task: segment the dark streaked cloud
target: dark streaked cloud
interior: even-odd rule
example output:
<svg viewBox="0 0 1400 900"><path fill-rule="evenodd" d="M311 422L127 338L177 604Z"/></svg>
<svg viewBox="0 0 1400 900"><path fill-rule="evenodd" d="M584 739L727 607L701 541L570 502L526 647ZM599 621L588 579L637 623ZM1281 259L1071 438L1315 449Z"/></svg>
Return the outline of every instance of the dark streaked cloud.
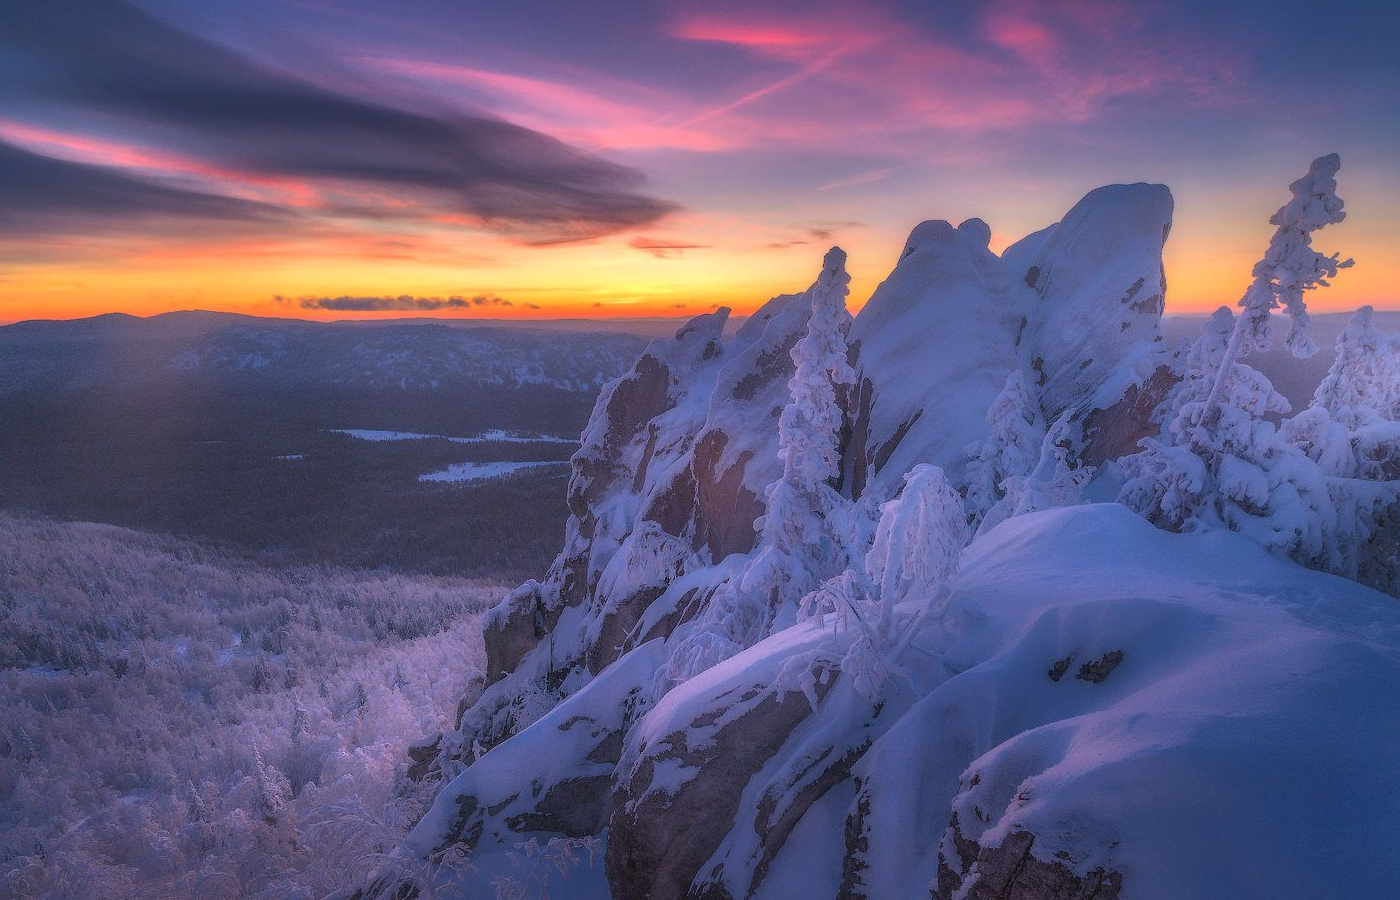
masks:
<svg viewBox="0 0 1400 900"><path fill-rule="evenodd" d="M0 0L0 102L43 118L99 115L102 127L119 126L124 137L136 137L234 171L328 183L349 182L409 203L407 208L385 203L382 212L406 215L438 215L539 243L585 239L651 223L672 209L671 204L642 193L642 174L583 152L543 134L496 119L365 99L265 67L227 48L173 26L122 0Z"/></svg>
<svg viewBox="0 0 1400 900"><path fill-rule="evenodd" d="M133 218L168 217L250 222L279 220L288 216L283 208L241 199L166 186L131 177L108 168L46 157L0 141L0 233L29 235L53 231L87 230L129 222Z"/></svg>
<svg viewBox="0 0 1400 900"><path fill-rule="evenodd" d="M709 245L705 245L676 240L660 239L640 236L633 239L628 243L631 247L651 254L659 258L668 258L680 255L686 250L697 249L709 249Z"/></svg>
<svg viewBox="0 0 1400 900"><path fill-rule="evenodd" d="M425 311L458 310L484 306L503 307L515 306L511 301L489 294L471 296L429 297L404 295L394 296L299 297L294 300L302 309L317 309L335 311ZM276 296L274 300L281 303L293 302L288 297ZM538 306L526 304L536 310Z"/></svg>

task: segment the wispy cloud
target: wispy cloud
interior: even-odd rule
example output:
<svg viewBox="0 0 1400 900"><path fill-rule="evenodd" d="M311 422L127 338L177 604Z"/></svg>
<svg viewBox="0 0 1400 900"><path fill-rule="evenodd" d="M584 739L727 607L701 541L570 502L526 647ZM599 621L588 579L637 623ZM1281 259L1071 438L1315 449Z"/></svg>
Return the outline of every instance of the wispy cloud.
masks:
<svg viewBox="0 0 1400 900"><path fill-rule="evenodd" d="M21 106L34 116L72 117L76 110L117 126L123 135L147 135L163 152L124 160L110 148L88 147L113 163L167 168L182 175L198 175L229 189L265 177L337 189L346 184L401 201L373 204L378 214L411 216L432 208L469 217L475 226L539 243L586 239L646 225L668 213L674 205L644 194L642 173L579 150L542 133L501 120L368 100L270 69L227 48L173 26L121 0L50 0L8 5L0 33L0 100ZM201 166L182 165L180 159L200 159Z"/></svg>
<svg viewBox="0 0 1400 900"><path fill-rule="evenodd" d="M595 149L642 149L661 148L713 153L740 145L733 133L673 124L677 107L685 108L689 102L682 96L596 76L569 82L430 60L371 57L365 61L377 69L429 84L461 88L498 107L512 120L560 135Z"/></svg>
<svg viewBox="0 0 1400 900"><path fill-rule="evenodd" d="M1107 113L1115 99L1131 96L1171 96L1208 103L1232 77L1234 55L1218 41L1157 17L1152 4L1085 0L997 0L972 7L957 27L900 18L873 0L838 0L799 8L721 2L679 14L669 33L680 40L726 45L754 59L792 67L786 74L761 82L688 122L720 117L741 107L759 104L774 123L775 134L827 136L837 147L871 143L929 130L971 135L1032 128L1044 123L1083 123ZM887 170L877 169L823 186L827 189L886 177Z"/></svg>
<svg viewBox="0 0 1400 900"><path fill-rule="evenodd" d="M368 296L304 297L290 298L279 295L273 296L273 302L281 304L294 303L303 309L312 309L336 311L423 311L464 310L476 307L513 307L515 303L491 294L471 296L429 297L408 295L390 296ZM540 309L537 304L524 304L529 309Z"/></svg>
<svg viewBox="0 0 1400 900"><path fill-rule="evenodd" d="M648 253L659 258L669 258L681 255L687 250L700 249L709 249L708 245L676 240L662 239L639 236L629 241L629 246Z"/></svg>
<svg viewBox="0 0 1400 900"><path fill-rule="evenodd" d="M0 140L0 235L29 238L46 233L64 233L74 229L108 231L129 226L134 221L176 219L193 220L243 226L285 223L290 214L281 207L232 197L171 187L136 178L106 168L42 156Z"/></svg>

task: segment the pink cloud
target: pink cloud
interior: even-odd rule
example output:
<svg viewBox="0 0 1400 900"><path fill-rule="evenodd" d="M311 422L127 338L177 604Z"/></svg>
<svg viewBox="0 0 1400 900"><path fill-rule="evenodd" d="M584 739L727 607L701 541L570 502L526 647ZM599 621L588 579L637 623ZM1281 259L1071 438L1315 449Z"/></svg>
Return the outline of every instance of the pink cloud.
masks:
<svg viewBox="0 0 1400 900"><path fill-rule="evenodd" d="M517 123L549 133L592 149L674 148L702 152L713 152L733 148L745 142L731 129L701 129L688 127L690 123L675 124L675 110L692 105L683 98L633 85L606 84L593 87L433 61L377 58L369 61L378 68L421 81L463 87L496 100L501 113Z"/></svg>
<svg viewBox="0 0 1400 900"><path fill-rule="evenodd" d="M708 249L709 245L700 244L687 241L672 239L661 239L642 236L638 236L629 242L630 247L646 252L658 258L670 258L681 255L687 250L698 249Z"/></svg>
<svg viewBox="0 0 1400 900"><path fill-rule="evenodd" d="M780 132L827 135L837 145L898 150L904 137L931 130L983 135L1050 122L1084 123L1105 114L1111 100L1128 95L1173 95L1194 103L1211 100L1231 77L1228 51L1203 37L1152 23L1143 6L1118 2L999 0L980 8L971 28L955 35L928 29L897 18L870 0L855 0L792 12L752 7L714 7L679 18L669 30L678 39L727 45L764 63L791 65L791 71L752 82L741 94L688 121L720 120L740 107L755 106Z"/></svg>
<svg viewBox="0 0 1400 900"><path fill-rule="evenodd" d="M318 192L311 185L295 179L219 167L191 157L90 136L58 131L0 118L0 138L36 152L74 161L137 170L159 177L192 176L215 191L247 199L268 200L292 206L304 207L314 205L318 200Z"/></svg>

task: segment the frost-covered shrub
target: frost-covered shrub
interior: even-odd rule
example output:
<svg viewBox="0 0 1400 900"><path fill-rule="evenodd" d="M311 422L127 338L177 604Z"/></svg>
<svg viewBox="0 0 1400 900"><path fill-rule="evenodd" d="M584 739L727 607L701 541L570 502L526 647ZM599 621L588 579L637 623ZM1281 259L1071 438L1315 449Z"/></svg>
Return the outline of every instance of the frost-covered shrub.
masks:
<svg viewBox="0 0 1400 900"><path fill-rule="evenodd" d="M1083 489L1094 474L1095 468L1079 464L1073 457L1067 413L1050 427L1042 437L1038 456L1032 469L1023 474L1010 475L1002 482L1003 496L985 515L978 530L979 534L1012 517L1046 509L1074 505L1081 502Z"/></svg>
<svg viewBox="0 0 1400 900"><path fill-rule="evenodd" d="M921 463L905 475L901 495L882 505L875 538L859 569L847 569L801 599L799 620L821 619L831 630L830 639L784 662L778 676L778 687L788 691L801 691L815 708L817 687L838 670L859 694L874 701L889 677L902 674L893 658L926 617L941 607L949 580L955 574L961 552L970 539L963 503L939 467Z"/></svg>
<svg viewBox="0 0 1400 900"><path fill-rule="evenodd" d="M966 498L969 515L976 524L1005 496L1004 482L1011 477L1028 475L1036 465L1045 430L1042 422L1039 403L1028 388L1022 370L1016 367L1008 376L1002 389L987 411L986 422L989 433L983 443L969 446L968 451L972 456L968 466L968 485Z"/></svg>

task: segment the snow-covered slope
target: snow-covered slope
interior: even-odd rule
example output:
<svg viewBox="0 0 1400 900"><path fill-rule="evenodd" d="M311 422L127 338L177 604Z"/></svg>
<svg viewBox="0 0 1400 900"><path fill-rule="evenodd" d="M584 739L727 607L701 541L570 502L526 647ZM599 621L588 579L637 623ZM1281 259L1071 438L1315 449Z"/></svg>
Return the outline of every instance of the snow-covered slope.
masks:
<svg viewBox="0 0 1400 900"><path fill-rule="evenodd" d="M774 688L781 667L824 638L819 622L787 629L682 685L646 710L643 669L656 655L656 641L640 649L524 732L496 748L444 790L413 838L426 851L459 831L460 797L470 793L502 841L516 839L501 823L524 797L569 797L581 831L609 822L606 876L615 897L1010 897L1259 898L1385 895L1400 874L1400 857L1379 850L1400 825L1400 609L1393 600L1349 582L1282 562L1233 534L1174 535L1159 531L1118 505L1092 505L1035 513L1005 522L970 545L947 603L923 627L898 660L914 680L892 681L873 703L840 678L825 688L815 711L801 693ZM611 792L578 788L587 778L604 787L611 766L597 763L620 718L633 717ZM569 824L534 811L530 831L570 834ZM462 897L490 896L467 886Z"/></svg>

